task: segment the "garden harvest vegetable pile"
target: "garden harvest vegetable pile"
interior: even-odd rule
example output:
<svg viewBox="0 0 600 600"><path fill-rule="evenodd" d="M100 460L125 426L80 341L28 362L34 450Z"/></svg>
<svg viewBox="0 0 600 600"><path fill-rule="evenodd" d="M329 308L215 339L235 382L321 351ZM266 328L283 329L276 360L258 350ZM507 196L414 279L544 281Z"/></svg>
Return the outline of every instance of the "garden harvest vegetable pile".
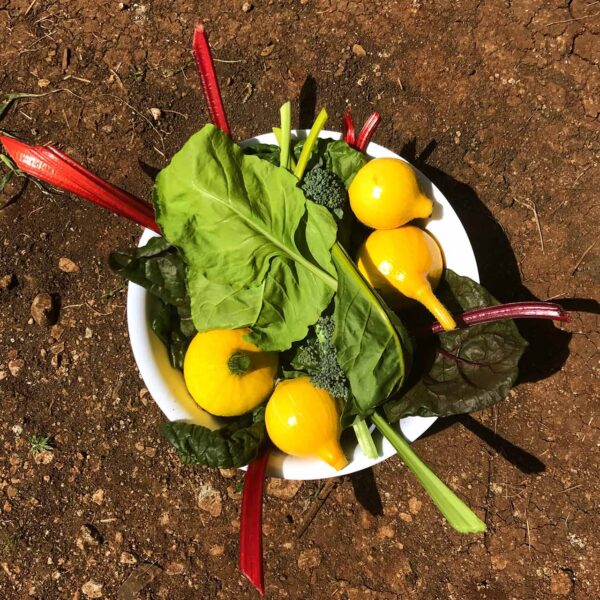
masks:
<svg viewBox="0 0 600 600"><path fill-rule="evenodd" d="M339 442L343 430L352 430L365 456L378 456L368 425L372 424L389 440L454 529L466 533L485 531L485 525L417 456L395 426L405 416L445 416L481 410L503 399L516 379L518 362L526 346L512 317L568 319L559 307L542 302L500 306L480 284L444 268L442 253L434 238L413 221L430 216L433 202L421 191L414 169L399 159L370 159L365 152L381 118L374 112L357 137L350 113L345 115L343 140L319 139L328 114L322 109L306 139L291 139L291 103L281 106L279 126L273 129L279 144L239 146L231 139L204 30L197 26L193 45L213 123L194 134L158 175L153 192L153 208L94 175L53 147L30 147L10 137L1 137L3 146L21 170L99 204L162 234L141 248L113 253L109 265L125 278L145 287L153 297L151 326L166 347L173 366L182 369L189 392L201 407L222 419L222 427L214 431L188 422L165 423L164 432L186 463L226 468L249 465L242 512L241 569L262 590L260 551L260 496L270 442L290 455L317 456L339 471L348 461ZM422 305L439 321L429 327Z"/></svg>

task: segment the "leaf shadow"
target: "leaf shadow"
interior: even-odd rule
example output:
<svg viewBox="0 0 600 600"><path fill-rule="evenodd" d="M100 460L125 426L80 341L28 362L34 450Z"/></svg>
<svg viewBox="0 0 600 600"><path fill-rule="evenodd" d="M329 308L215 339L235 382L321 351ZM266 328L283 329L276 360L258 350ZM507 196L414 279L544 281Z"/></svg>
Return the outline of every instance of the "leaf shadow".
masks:
<svg viewBox="0 0 600 600"><path fill-rule="evenodd" d="M383 514L383 505L374 476L372 467L354 473L349 476L354 492L356 500L360 503L362 507L374 516L379 516Z"/></svg>
<svg viewBox="0 0 600 600"><path fill-rule="evenodd" d="M496 452L521 471L526 474L536 474L544 472L546 468L544 463L534 455L510 441L477 420L471 414L463 414L439 419L422 435L420 439L429 437L457 424L460 424L484 442Z"/></svg>
<svg viewBox="0 0 600 600"><path fill-rule="evenodd" d="M0 197L0 211L5 209L16 203L24 194L28 188L30 183L29 177L13 177L10 183L12 183L16 180L20 180L21 184L18 190L11 194L9 198L4 202Z"/></svg>
<svg viewBox="0 0 600 600"><path fill-rule="evenodd" d="M299 100L299 129L310 129L314 121L316 112L317 87L317 83L314 77L309 74L305 80L300 91Z"/></svg>
<svg viewBox="0 0 600 600"><path fill-rule="evenodd" d="M138 159L138 163L143 172L154 182L157 176L161 169L153 166L143 161Z"/></svg>
<svg viewBox="0 0 600 600"><path fill-rule="evenodd" d="M471 187L439 169L426 163L437 147L435 139L429 142L421 153L417 155L417 141L414 137L402 147L400 154L425 174L442 192L456 212L466 231L475 254L482 284L500 302L539 300L532 292L522 284L518 263L507 236L493 215ZM569 355L569 344L572 334L557 327L551 321L529 319L516 321L521 334L530 343L520 362L518 383L539 381L560 370Z"/></svg>

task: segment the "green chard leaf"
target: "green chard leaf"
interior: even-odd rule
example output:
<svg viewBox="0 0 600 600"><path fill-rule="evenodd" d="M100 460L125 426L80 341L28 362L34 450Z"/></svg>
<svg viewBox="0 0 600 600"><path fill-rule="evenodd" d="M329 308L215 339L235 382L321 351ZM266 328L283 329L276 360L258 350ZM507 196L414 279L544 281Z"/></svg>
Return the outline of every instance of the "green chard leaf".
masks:
<svg viewBox="0 0 600 600"><path fill-rule="evenodd" d="M266 430L264 420L265 407L261 406L251 412L237 418L218 430L211 430L202 426L181 421L168 422L161 425L164 434L177 451L182 461L187 464L199 464L219 468L232 468L244 466L253 460L258 454L260 448L266 437Z"/></svg>
<svg viewBox="0 0 600 600"><path fill-rule="evenodd" d="M335 173L344 183L347 189L349 187L354 177L360 168L366 164L370 159L367 155L351 147L345 142L341 140L333 140L325 138L319 138L316 142L311 153L307 166L307 170L317 167L324 168ZM297 159L300 155L306 140L302 139L297 142L294 146L294 154Z"/></svg>
<svg viewBox="0 0 600 600"><path fill-rule="evenodd" d="M149 240L146 246L126 251L112 253L109 258L109 264L112 270L126 279L146 288L151 294L149 309L150 321L152 329L165 345L172 365L182 370L184 357L188 346L196 331L191 319L189 298L186 285L185 266L181 254L163 238L156 237Z"/></svg>
<svg viewBox="0 0 600 600"><path fill-rule="evenodd" d="M280 149L278 145L264 144L261 143L243 146L243 152L248 155L253 155L267 161L276 166L278 166L280 161Z"/></svg>
<svg viewBox="0 0 600 600"><path fill-rule="evenodd" d="M390 423L408 415L429 416L446 416L474 412L488 407L505 398L518 375L518 363L528 343L521 336L513 320L503 320L496 322L476 325L443 333L438 336L438 347L420 379L405 393L389 400L383 408ZM446 270L443 282L436 292L444 304L454 313L499 304L482 286L470 279ZM429 354L426 348L421 348L416 352L421 355Z"/></svg>
<svg viewBox="0 0 600 600"><path fill-rule="evenodd" d="M349 187L357 172L369 161L369 157L364 153L354 149L345 142L341 140L339 140L328 143L325 154L325 167L329 170L334 172L344 183L347 189Z"/></svg>
<svg viewBox="0 0 600 600"><path fill-rule="evenodd" d="M366 417L380 404L401 387L409 367L412 350L409 337L398 317L388 309L384 302L362 277L349 257L340 245L335 244L332 255L338 271L338 291L335 297L335 309L334 314L335 324L334 341L337 351L337 359L349 380L354 401L353 413Z"/></svg>
<svg viewBox="0 0 600 600"><path fill-rule="evenodd" d="M177 306L189 306L189 300L185 278L185 264L181 255L165 238L155 237L149 240L146 246L125 251L113 252L109 257L109 265L112 270L126 279L143 287L166 303Z"/></svg>
<svg viewBox="0 0 600 600"><path fill-rule="evenodd" d="M286 350L295 341L305 337L308 330L331 300L337 286L330 250L336 235L335 222L326 209L306 200L292 174L244 151L213 125L207 125L187 142L157 178L153 196L157 220L166 238L183 252L187 265L187 278L193 322L199 331L217 328L251 326L253 330L250 339L264 350Z"/></svg>

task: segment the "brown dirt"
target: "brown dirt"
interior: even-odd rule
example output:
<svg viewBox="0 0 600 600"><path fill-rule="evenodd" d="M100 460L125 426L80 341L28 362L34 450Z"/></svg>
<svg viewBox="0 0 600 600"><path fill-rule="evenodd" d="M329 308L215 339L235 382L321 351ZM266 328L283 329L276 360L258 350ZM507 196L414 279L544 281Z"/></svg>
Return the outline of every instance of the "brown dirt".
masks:
<svg viewBox="0 0 600 600"><path fill-rule="evenodd" d="M317 106L327 106L335 128L348 102L360 120L376 107L385 117L376 140L418 162L458 208L476 247L485 284L500 298L557 297L572 309L592 306L576 299L598 297L599 245L584 253L597 240L600 137L599 6L586 0L458 3L450 1L254 0L251 12L242 11L242 1L218 3L155 0L120 5L116 2L0 0L0 88L2 92L63 90L49 96L19 102L3 119L1 127L30 142L56 143L99 174L145 198L152 184L147 172L160 167L207 118L189 49L192 26L201 9L218 59L219 74L236 137L270 130L278 104L304 91L306 117L315 91ZM15 282L0 291L0 437L0 598L168 598L256 598L236 567L240 474L182 467L158 432L163 416L144 391L130 351L125 326L125 289L105 264L109 251L134 244L140 229L75 198L42 195L34 185L15 179L0 198L0 276L13 275ZM266 500L265 542L267 597L299 599L600 598L598 529L598 317L581 311L562 332L550 326L529 325L524 330L532 343L520 383L505 403L471 418L447 422L416 445L421 455L488 521L488 535L464 538L449 529L399 460L391 459L372 471L341 481L301 540L294 532L320 487L305 482L290 500L276 490ZM53 330L29 321L32 299L42 291L60 296L60 327ZM32 458L28 436L51 435L55 450ZM81 269L67 274L58 268L61 256L73 260ZM212 493L210 513L197 506L200 491ZM535 205L543 235L543 252L532 209ZM160 108L162 116L154 123L149 108ZM352 45L361 44L367 56L353 54Z"/></svg>

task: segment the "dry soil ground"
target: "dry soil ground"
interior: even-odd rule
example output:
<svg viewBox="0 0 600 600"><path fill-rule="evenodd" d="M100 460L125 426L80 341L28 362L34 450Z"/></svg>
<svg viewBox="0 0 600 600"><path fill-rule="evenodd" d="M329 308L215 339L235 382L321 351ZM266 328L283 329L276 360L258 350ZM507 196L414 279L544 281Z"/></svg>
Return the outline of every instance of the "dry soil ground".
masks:
<svg viewBox="0 0 600 600"><path fill-rule="evenodd" d="M148 199L152 174L207 118L189 48L193 23L200 16L209 30L231 123L238 139L272 128L279 103L303 94L302 125L310 118L313 103L328 108L335 129L348 102L360 120L376 107L385 117L376 140L417 162L450 198L468 227L486 285L498 298L556 298L569 308L593 310L599 287L598 205L600 142L600 4L591 0L441 1L255 0L243 8L243 2L39 0L0 0L0 91L54 94L17 102L4 117L0 127L32 143L55 143L104 177ZM45 196L31 183L15 178L0 197L0 444L0 598L232 599L257 597L236 568L241 474L183 467L158 432L163 417L144 389L130 351L125 326L125 288L106 266L109 251L134 244L141 230L84 202L64 196ZM498 408L448 423L416 444L421 455L488 521L489 534L466 538L451 531L398 459L338 484L302 539L295 532L319 491L319 483L271 485L266 501L265 541L267 597L296 599L599 598L598 315L578 311L566 327L529 325L523 330L531 342L519 385ZM40 291L58 295L61 305L58 326L52 329L30 322L31 301ZM54 449L32 456L29 437L49 435ZM73 260L80 269L66 274L58 267L61 256Z"/></svg>

